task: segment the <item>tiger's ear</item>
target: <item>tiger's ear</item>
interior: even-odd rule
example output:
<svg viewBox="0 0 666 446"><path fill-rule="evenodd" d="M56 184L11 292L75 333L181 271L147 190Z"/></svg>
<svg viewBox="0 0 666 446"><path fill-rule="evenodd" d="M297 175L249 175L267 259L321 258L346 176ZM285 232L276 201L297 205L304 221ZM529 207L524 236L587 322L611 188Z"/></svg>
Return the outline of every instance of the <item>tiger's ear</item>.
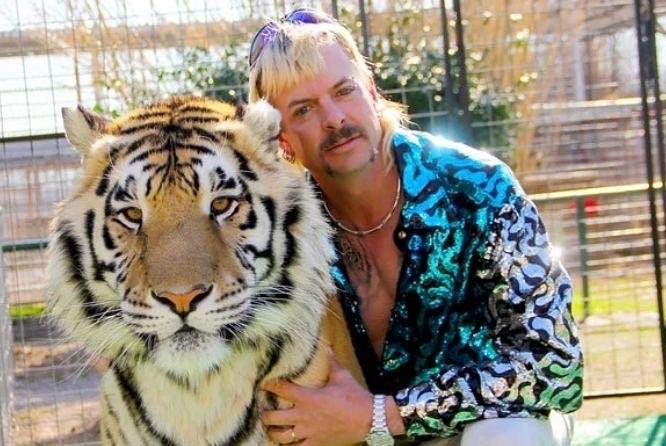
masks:
<svg viewBox="0 0 666 446"><path fill-rule="evenodd" d="M109 120L102 116L80 105L75 108L62 108L62 113L66 137L69 141L84 157L87 156L94 141L98 139L103 133Z"/></svg>
<svg viewBox="0 0 666 446"><path fill-rule="evenodd" d="M273 153L277 153L277 144L280 131L281 113L265 100L260 100L247 106L244 111L243 122L248 125L253 134L258 137L261 142L266 144L266 147L269 151L275 149Z"/></svg>

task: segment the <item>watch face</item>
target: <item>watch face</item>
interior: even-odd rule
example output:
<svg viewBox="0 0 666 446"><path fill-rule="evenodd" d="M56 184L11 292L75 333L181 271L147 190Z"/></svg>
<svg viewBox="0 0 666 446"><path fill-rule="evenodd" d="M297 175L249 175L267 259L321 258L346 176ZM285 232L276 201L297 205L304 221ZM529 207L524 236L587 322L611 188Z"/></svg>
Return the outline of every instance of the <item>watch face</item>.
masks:
<svg viewBox="0 0 666 446"><path fill-rule="evenodd" d="M368 446L393 446L395 442L393 438L388 431L376 431L369 434L367 441Z"/></svg>

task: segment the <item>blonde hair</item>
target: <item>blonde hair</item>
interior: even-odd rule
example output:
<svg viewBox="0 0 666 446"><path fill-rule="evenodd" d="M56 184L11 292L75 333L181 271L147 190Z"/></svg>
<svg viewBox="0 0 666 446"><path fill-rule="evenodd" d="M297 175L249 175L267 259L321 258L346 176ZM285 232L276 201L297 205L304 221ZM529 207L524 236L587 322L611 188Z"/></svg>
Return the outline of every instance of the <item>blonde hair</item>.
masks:
<svg viewBox="0 0 666 446"><path fill-rule="evenodd" d="M265 98L270 104L281 93L299 84L302 80L313 78L325 68L320 48L330 45L337 44L344 50L351 60L355 74L361 80L366 82L365 86L369 88L373 84L371 71L348 30L337 22L309 24L286 22L273 22L271 26L274 33L272 40L266 42L259 55L250 68L249 79L249 98L251 103ZM394 163L391 145L393 133L407 121L404 106L384 98L377 93L377 107L382 132L381 153L388 169Z"/></svg>

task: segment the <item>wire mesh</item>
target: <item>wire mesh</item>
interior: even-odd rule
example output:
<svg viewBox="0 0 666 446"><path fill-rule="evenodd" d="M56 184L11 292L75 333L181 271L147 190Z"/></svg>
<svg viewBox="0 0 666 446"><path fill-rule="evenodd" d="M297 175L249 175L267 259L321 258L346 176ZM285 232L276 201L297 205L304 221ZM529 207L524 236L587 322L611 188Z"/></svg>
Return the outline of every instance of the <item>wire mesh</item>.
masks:
<svg viewBox="0 0 666 446"><path fill-rule="evenodd" d="M10 410L12 402L12 392L14 368L13 365L11 321L9 317L9 302L4 283L4 269L4 262L2 256L0 256L0 445L8 444L9 440L10 424ZM0 220L0 231L3 223ZM2 213L2 208L0 208L0 216Z"/></svg>
<svg viewBox="0 0 666 446"><path fill-rule="evenodd" d="M316 1L182 0L129 2L125 0L41 0L32 2L9 0L0 13L0 124L1 144L0 200L5 277L5 300L11 307L12 322L0 310L0 330L13 329L13 409L10 444L88 444L98 442L96 393L99 377L77 346L64 340L39 318L43 307L44 254L41 248L55 204L68 193L80 162L62 135L60 107L80 103L111 116L166 95L194 92L232 101L245 98L247 52L251 35L264 20L299 6L313 6L336 14L352 31L362 49L366 47L378 87L389 97L408 105L414 126L469 142L508 161L539 206L554 243L575 280L574 313L579 321L586 356L585 388L588 395L665 388L648 202L645 188L646 174L633 1L627 0L455 0ZM663 55L666 1L657 1L657 45ZM3 361L0 383L0 407L7 407L7 380L9 366ZM662 205L657 208L660 235L664 232ZM659 65L660 79L666 78L666 66ZM658 251L664 258L663 240Z"/></svg>

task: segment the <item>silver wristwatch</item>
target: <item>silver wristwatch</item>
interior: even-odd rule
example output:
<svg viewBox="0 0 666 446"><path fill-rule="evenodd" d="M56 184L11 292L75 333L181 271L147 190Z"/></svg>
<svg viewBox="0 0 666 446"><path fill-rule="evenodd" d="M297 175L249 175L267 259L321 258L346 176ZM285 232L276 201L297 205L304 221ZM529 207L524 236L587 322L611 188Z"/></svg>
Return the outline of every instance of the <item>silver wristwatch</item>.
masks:
<svg viewBox="0 0 666 446"><path fill-rule="evenodd" d="M365 439L368 446L394 446L394 440L389 431L386 416L386 395L374 395L373 402L372 424L369 432Z"/></svg>

